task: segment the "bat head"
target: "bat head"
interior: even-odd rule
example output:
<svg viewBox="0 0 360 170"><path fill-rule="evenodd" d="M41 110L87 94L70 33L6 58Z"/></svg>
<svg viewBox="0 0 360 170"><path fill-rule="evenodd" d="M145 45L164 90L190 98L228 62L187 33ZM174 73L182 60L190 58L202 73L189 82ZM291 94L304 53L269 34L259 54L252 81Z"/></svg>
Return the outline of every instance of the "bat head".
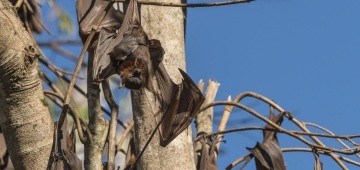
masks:
<svg viewBox="0 0 360 170"><path fill-rule="evenodd" d="M147 85L148 79L148 66L149 60L148 62L147 50L146 46L139 46L135 51L124 60L118 68L118 72L122 80L122 85L129 89L135 89L133 90L139 89Z"/></svg>

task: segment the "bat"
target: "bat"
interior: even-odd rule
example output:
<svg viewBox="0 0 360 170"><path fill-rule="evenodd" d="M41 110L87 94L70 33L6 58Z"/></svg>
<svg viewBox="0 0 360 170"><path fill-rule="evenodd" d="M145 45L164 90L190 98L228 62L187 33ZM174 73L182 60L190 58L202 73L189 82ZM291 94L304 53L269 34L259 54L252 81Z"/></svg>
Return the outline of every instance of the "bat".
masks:
<svg viewBox="0 0 360 170"><path fill-rule="evenodd" d="M59 128L60 128L57 122L54 123L54 139L52 151L49 162L50 162L50 167L49 169L59 170L66 169L77 170L81 170L82 168L82 161L77 157L75 149L75 137L73 134L75 129L72 129L72 134L69 135L66 126L67 123L66 118L63 125L60 130Z"/></svg>
<svg viewBox="0 0 360 170"><path fill-rule="evenodd" d="M167 72L162 62L164 51L159 40L153 39L149 40L148 37L142 28L140 24L139 14L137 6L137 1L134 0L130 2L124 21L124 23L131 23L130 31L125 32L124 38L120 44L116 45L114 49L111 53L112 58L118 61L120 75L126 88L137 89L141 87L146 87L151 90L153 90L152 82L149 81L149 72L153 72L156 78L156 82L161 92L157 97L161 103L161 114L157 114L157 118L161 124L159 129L160 133L160 146L166 146L184 130L188 127L192 120L196 115L202 104L205 99L201 92L192 80L183 70L179 69L183 79L179 85L173 82ZM131 20L127 22L128 16L131 16Z"/></svg>
<svg viewBox="0 0 360 170"><path fill-rule="evenodd" d="M192 80L183 70L179 69L180 72L183 78L182 82L178 85L174 83L171 79L162 63L159 63L157 67L155 67L156 71L155 72L158 85L161 90L160 99L162 108L161 109L161 114L159 114L158 119L161 119L160 134L160 145L165 146L167 145L189 126L195 116L197 115L200 108L205 99L200 90Z"/></svg>
<svg viewBox="0 0 360 170"><path fill-rule="evenodd" d="M205 134L203 134L200 139L201 144L202 146L201 151L200 158L198 161L197 169L202 170L217 170L217 162L215 154L215 145L220 141L218 141L216 136L213 137L211 142L208 138L207 139Z"/></svg>
<svg viewBox="0 0 360 170"><path fill-rule="evenodd" d="M162 62L164 51L159 40L153 39L149 40L147 35L141 27L137 5L137 1L134 0L130 2L124 21L124 24L129 23L133 26L127 29L132 31L126 31L122 41L117 45L111 53L112 58L118 61L119 71L125 87L132 89L137 89L144 86L151 90L153 89L151 82L149 80L149 72L153 72L156 78L156 82L160 90L161 90L160 95L157 95L161 103L161 114L157 116L160 121L161 125L159 129L160 133L160 146L166 146L184 130L188 127L192 120L196 115L200 107L205 99L201 92L192 80L183 70L179 69L180 72L183 78L182 82L178 85L173 82L167 72ZM131 20L126 20L131 17Z"/></svg>
<svg viewBox="0 0 360 170"><path fill-rule="evenodd" d="M132 90L138 90L142 88L146 88L155 93L161 104L161 114L157 116L160 121L161 125L159 129L161 138L160 143L161 146L166 146L184 130L187 128L197 113L205 98L194 82L191 79L183 70L179 69L184 80L178 85L173 82L167 72L162 62L164 51L159 40L149 39L141 26L139 14L138 2L135 0L131 0L122 21L114 16L121 16L105 1L94 1L90 5L86 5L86 0L79 0L77 5L78 15L78 20L80 24L80 35L84 41L91 31L91 27L95 27L99 22L97 19L101 10L107 10L106 19L100 23L98 31L98 38L93 41L93 45L91 49L89 47L89 54L94 56L93 72L94 76L93 83L99 83L111 75L117 73L121 76L122 85ZM157 83L160 90L160 94L155 92L153 83ZM149 75L155 75L156 82L150 81Z"/></svg>
<svg viewBox="0 0 360 170"><path fill-rule="evenodd" d="M146 55L143 57L138 57L146 51L146 47L138 48L141 46L146 46L148 43L148 39L140 24L139 13L137 7L137 2L130 1L125 15L112 7L112 3L105 1L93 1L90 3L86 0L79 0L77 3L77 13L80 29L80 35L83 41L84 42L93 29L99 25L97 32L97 38L92 41L92 47L88 50L90 55L92 55L94 59L93 68L93 82L98 84L113 74L119 74L125 86L130 89L138 89L144 86L146 79L146 73L141 72L146 72L148 59L143 58L150 55ZM99 15L102 11L107 11L105 19L101 22L99 20Z"/></svg>
<svg viewBox="0 0 360 170"><path fill-rule="evenodd" d="M268 131L264 130L263 133L264 140L262 144L258 142L254 148L250 149L248 148L251 152L255 158L256 168L258 170L286 170L286 167L282 152L280 147L279 146L278 140L276 135L276 131ZM281 124L283 120L282 114L277 115L276 118L272 110L271 111L269 117L269 119L278 125L282 125ZM267 129L275 129L270 125L268 124L264 127Z"/></svg>

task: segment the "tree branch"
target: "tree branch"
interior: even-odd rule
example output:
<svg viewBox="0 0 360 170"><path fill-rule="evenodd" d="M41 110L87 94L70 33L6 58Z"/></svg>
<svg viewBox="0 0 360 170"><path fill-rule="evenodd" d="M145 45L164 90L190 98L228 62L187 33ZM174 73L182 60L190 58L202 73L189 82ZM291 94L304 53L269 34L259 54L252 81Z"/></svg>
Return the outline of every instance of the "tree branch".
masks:
<svg viewBox="0 0 360 170"><path fill-rule="evenodd" d="M248 3L255 0L234 0L230 1L221 2L205 3L195 3L191 4L181 3L175 3L161 2L143 1L139 1L140 4L145 5L161 6L174 7L190 8L205 7L209 7L220 6L237 4L242 3ZM103 1L120 2L125 2L125 0L105 0Z"/></svg>
<svg viewBox="0 0 360 170"><path fill-rule="evenodd" d="M117 124L116 119L117 121L119 111L118 110L118 106L114 100L112 95L111 90L108 79L107 79L103 81L102 86L103 91L105 99L109 106L111 110L111 118L109 131L108 144L108 164L107 168L108 170L112 170L115 169L115 158L116 150L115 146L116 140L116 126Z"/></svg>

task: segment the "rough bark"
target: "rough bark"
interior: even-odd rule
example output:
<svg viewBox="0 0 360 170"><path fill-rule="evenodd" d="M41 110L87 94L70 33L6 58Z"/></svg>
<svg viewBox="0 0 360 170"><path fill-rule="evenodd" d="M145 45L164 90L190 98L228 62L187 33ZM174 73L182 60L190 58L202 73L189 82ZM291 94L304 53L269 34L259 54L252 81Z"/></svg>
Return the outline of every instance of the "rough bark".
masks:
<svg viewBox="0 0 360 170"><path fill-rule="evenodd" d="M35 48L33 42L26 31L9 2L6 0L0 0L0 77L0 81L1 85L0 90L0 124L4 134L11 158L16 169L46 169L51 152L53 132L53 123L44 99L41 83L38 74L38 67Z"/></svg>
<svg viewBox="0 0 360 170"><path fill-rule="evenodd" d="M185 69L184 25L185 20L185 15L181 8L173 8L153 6L141 6L141 22L145 31L151 39L159 39L165 51L165 54L163 62L167 71L176 84L180 82L181 78L178 68ZM156 133L148 147L142 156L137 166L138 169L186 169L188 170L195 169L195 165L193 143L192 139L191 126L166 147L161 147L159 143L159 133ZM155 119L155 115L159 107L158 101L155 101L151 93L144 90L145 91L132 91L132 100L135 126L134 127L135 133L136 153L139 153L143 148L151 133L155 128L156 124L158 123ZM171 2L180 3L180 0L171 0Z"/></svg>

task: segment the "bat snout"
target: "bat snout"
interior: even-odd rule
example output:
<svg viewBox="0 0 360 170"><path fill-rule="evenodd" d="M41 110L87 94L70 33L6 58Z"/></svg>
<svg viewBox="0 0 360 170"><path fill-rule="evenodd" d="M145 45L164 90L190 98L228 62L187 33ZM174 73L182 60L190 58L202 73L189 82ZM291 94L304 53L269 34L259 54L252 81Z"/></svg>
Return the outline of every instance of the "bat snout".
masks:
<svg viewBox="0 0 360 170"><path fill-rule="evenodd" d="M138 68L137 68L133 70L132 75L134 77L140 77L142 73L142 70Z"/></svg>
<svg viewBox="0 0 360 170"><path fill-rule="evenodd" d="M142 70L142 68L133 68L129 70L127 70L127 73L121 72L124 74L120 74L123 82L123 84L126 88L131 89L135 89L133 90L139 89L145 86L147 80L146 75L146 71Z"/></svg>
<svg viewBox="0 0 360 170"><path fill-rule="evenodd" d="M139 77L135 77L131 76L133 77L126 77L123 81L123 83L126 88L135 90L139 89L143 87L145 83L145 81Z"/></svg>

